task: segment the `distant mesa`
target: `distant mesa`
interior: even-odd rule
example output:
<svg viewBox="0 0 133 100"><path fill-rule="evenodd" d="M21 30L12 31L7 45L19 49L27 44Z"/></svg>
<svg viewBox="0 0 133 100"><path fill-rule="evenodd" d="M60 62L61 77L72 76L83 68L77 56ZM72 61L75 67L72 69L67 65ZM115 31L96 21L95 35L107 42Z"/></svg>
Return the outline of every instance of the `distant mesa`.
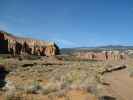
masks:
<svg viewBox="0 0 133 100"><path fill-rule="evenodd" d="M36 55L45 56L54 56L59 54L60 53L60 49L59 48L55 43L43 41L42 40L38 40L29 38L18 37L13 35L9 33L4 31L0 31L0 53L3 54L8 53L14 56L24 54Z"/></svg>

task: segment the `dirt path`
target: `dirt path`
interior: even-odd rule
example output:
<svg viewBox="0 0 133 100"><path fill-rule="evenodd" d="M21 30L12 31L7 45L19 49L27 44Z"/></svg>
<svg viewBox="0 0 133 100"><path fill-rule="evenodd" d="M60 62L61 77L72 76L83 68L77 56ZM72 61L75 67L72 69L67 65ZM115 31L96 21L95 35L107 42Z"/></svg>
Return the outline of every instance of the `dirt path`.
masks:
<svg viewBox="0 0 133 100"><path fill-rule="evenodd" d="M133 78L130 78L128 74L127 69L125 69L123 70L115 71L111 73L106 74L105 77L105 81L109 83L110 85L105 88L109 91L107 92L109 92L113 94L114 96L118 97L119 100L133 100Z"/></svg>

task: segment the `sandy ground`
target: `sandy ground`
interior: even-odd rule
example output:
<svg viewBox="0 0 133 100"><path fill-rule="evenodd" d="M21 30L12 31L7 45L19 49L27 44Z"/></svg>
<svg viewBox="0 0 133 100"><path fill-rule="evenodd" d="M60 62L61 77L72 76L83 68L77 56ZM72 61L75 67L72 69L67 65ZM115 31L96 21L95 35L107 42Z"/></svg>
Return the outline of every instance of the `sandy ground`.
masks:
<svg viewBox="0 0 133 100"><path fill-rule="evenodd" d="M105 88L109 91L107 92L109 92L113 95L115 96L120 100L133 100L133 78L129 77L127 70L128 69L124 69L124 70L115 71L111 73L106 74L105 77L106 82L110 83L108 84L110 85Z"/></svg>

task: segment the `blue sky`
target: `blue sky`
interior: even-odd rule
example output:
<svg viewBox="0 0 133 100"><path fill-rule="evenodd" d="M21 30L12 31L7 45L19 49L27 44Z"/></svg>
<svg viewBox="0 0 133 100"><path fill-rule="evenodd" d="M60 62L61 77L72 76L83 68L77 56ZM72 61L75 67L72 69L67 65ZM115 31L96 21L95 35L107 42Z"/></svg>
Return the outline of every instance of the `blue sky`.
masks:
<svg viewBox="0 0 133 100"><path fill-rule="evenodd" d="M50 41L54 41L61 47L80 47L80 46L84 47L88 46L113 45L133 45L133 0L0 0L0 29L13 33L19 36L30 37L38 39Z"/></svg>

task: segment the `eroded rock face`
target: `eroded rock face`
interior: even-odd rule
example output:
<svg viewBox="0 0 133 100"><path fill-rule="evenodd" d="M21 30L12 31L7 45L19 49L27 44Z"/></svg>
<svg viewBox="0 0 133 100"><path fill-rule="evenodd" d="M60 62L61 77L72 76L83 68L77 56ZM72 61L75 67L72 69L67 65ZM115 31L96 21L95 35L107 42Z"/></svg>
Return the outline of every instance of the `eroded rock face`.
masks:
<svg viewBox="0 0 133 100"><path fill-rule="evenodd" d="M27 38L23 38L12 36L14 35L9 35L9 34L5 32L5 33L0 31L0 40L7 41L8 41L8 48L7 48L9 53L13 55L13 56L17 55L26 54L30 54L44 56L54 56L58 54L59 54L59 50L58 46L54 43L44 42L46 41L36 40Z"/></svg>
<svg viewBox="0 0 133 100"><path fill-rule="evenodd" d="M127 54L126 54L122 52L108 51L104 51L102 52L96 52L98 53L94 52L80 52L76 54L77 57L82 59L95 60L100 60L98 61L102 60L100 61L107 60L116 60L114 61L120 60L124 60L128 58Z"/></svg>
<svg viewBox="0 0 133 100"><path fill-rule="evenodd" d="M51 46L47 46L45 52L46 56L53 56L55 53L55 47L54 47L50 45Z"/></svg>

